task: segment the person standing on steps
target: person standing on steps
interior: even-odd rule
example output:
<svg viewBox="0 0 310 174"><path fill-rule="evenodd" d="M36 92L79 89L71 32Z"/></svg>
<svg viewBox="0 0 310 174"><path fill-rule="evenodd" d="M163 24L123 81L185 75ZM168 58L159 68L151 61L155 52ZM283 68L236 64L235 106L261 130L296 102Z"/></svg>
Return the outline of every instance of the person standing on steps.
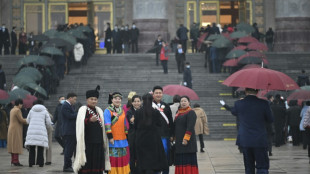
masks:
<svg viewBox="0 0 310 174"><path fill-rule="evenodd" d="M160 55L160 60L163 68L164 74L168 74L168 62L169 56L168 54L169 50L168 43L167 43L163 41L162 44Z"/></svg>
<svg viewBox="0 0 310 174"><path fill-rule="evenodd" d="M154 47L156 47L156 51L155 49L156 53L156 60L155 58L156 62L157 67L159 64L159 56L161 51L162 45L163 39L162 41L162 37L163 36L159 35L158 34L157 39L154 44Z"/></svg>
<svg viewBox="0 0 310 174"><path fill-rule="evenodd" d="M191 89L192 89L192 75L190 67L190 63L188 62L186 62L185 67L185 69L183 75L183 85Z"/></svg>
<svg viewBox="0 0 310 174"><path fill-rule="evenodd" d="M195 132L197 136L198 134L200 145L200 152L205 152L204 149L205 145L204 144L203 135L209 135L209 130L208 125L207 116L205 112L200 106L199 104L195 103L193 107L193 111L195 111L197 117L195 125Z"/></svg>

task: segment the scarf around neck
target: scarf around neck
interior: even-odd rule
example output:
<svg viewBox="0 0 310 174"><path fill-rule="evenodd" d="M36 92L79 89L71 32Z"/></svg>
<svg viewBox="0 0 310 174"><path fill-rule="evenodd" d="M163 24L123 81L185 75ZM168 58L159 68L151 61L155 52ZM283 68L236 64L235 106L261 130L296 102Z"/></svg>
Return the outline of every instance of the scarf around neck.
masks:
<svg viewBox="0 0 310 174"><path fill-rule="evenodd" d="M186 108L179 108L175 118L176 118L181 115L183 115L187 113L193 109L189 106Z"/></svg>

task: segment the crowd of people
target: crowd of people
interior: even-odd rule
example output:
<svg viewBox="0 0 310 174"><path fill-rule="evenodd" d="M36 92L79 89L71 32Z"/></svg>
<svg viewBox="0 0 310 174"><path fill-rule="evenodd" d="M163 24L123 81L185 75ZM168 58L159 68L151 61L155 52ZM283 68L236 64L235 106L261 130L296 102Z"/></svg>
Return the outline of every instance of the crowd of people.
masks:
<svg viewBox="0 0 310 174"><path fill-rule="evenodd" d="M203 134L209 135L207 117L203 109L196 103L192 109L190 99L186 96L174 96L173 103L168 104L163 101L163 87L155 86L151 92L139 97L136 92L129 92L127 104L122 106L123 95L117 91L109 95L107 108L103 110L98 105L100 86L86 92L86 105L82 106L77 104L77 95L73 93L68 93L67 97L60 96L58 104L53 115L47 110L42 100L36 100L24 119L23 114L23 100L19 99L15 101L15 107L9 111L9 124L7 132L8 136L1 139L1 145L7 142L7 148L11 156L11 164L15 166L23 166L19 160L19 156L23 151L23 145L29 152L28 167L36 165L42 166L52 164L52 148L51 144L53 127L55 138L63 149L64 161L63 171L79 173L101 173L105 172L117 174L169 173L169 166L174 165L176 174L194 174L198 172L196 135L199 135L200 145L200 152L204 152ZM1 118L0 125L7 124L6 117L6 112L1 109ZM23 132L23 125L28 125L28 130ZM27 134L23 143L23 133Z"/></svg>

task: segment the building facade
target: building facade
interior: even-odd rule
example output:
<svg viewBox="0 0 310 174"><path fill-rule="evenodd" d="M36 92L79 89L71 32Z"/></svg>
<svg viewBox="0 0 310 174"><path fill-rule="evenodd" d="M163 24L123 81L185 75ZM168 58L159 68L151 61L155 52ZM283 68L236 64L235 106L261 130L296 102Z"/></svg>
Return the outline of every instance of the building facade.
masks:
<svg viewBox="0 0 310 174"><path fill-rule="evenodd" d="M22 26L27 33L32 32L35 34L39 34L49 29L53 29L59 24L69 23L67 24L78 23L91 24L99 38L104 37L104 32L107 22L111 22L111 26L131 24L135 22L140 29L146 34L148 39L154 40L158 34L163 34L164 38L168 40L174 37L179 24L183 24L189 28L190 24L194 22L199 22L202 27L212 23L218 23L222 25L229 24L235 25L238 22L257 23L259 28L260 32L265 33L271 26L275 31L277 22L276 17L281 18L282 23L286 21L286 16L282 15L284 11L290 11L287 17L290 17L291 13L297 13L296 17L303 17L308 21L310 14L309 0L1 0L0 3L1 10L0 15L0 22L5 24L10 29L15 25L19 30ZM294 10L285 10L293 4ZM295 18L291 23L295 21Z"/></svg>

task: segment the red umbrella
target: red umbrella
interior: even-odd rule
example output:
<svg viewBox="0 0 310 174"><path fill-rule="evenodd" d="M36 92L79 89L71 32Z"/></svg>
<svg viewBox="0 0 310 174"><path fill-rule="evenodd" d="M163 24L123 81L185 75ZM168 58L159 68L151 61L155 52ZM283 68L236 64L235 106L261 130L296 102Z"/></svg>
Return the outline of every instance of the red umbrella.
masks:
<svg viewBox="0 0 310 174"><path fill-rule="evenodd" d="M258 42L253 42L255 43L251 43L248 45L247 46L248 49L254 50L267 51L268 49L266 45L262 43Z"/></svg>
<svg viewBox="0 0 310 174"><path fill-rule="evenodd" d="M239 46L233 48L232 50L245 50L247 47L243 45L239 45Z"/></svg>
<svg viewBox="0 0 310 174"><path fill-rule="evenodd" d="M228 33L221 33L221 35L222 35L226 38L230 40L233 40L230 38L230 34Z"/></svg>
<svg viewBox="0 0 310 174"><path fill-rule="evenodd" d="M233 87L240 87L256 89L278 90L291 90L300 89L298 85L297 85L295 81L285 74L281 72L264 68L252 68L250 69L246 69L240 70L229 76L223 83L225 85Z"/></svg>
<svg viewBox="0 0 310 174"><path fill-rule="evenodd" d="M3 90L0 89L0 100L3 100L8 99L9 96L7 92Z"/></svg>
<svg viewBox="0 0 310 174"><path fill-rule="evenodd" d="M238 43L248 43L259 42L257 39L251 36L245 36L247 37L243 37L238 40Z"/></svg>
<svg viewBox="0 0 310 174"><path fill-rule="evenodd" d="M256 51L252 51L248 52L245 54L239 57L241 61L242 58L249 57L254 57L267 58L266 55L260 52Z"/></svg>
<svg viewBox="0 0 310 174"><path fill-rule="evenodd" d="M263 62L265 64L269 64L268 60L263 58L258 57L254 57L250 56L244 57L240 56L237 60L238 60L238 64L257 64L257 63L261 64Z"/></svg>
<svg viewBox="0 0 310 174"><path fill-rule="evenodd" d="M201 46L201 45L205 39L208 34L209 33L205 33L201 35L198 40L197 44L197 48L200 48Z"/></svg>
<svg viewBox="0 0 310 174"><path fill-rule="evenodd" d="M24 100L23 98L23 107L26 108L31 108L33 106L33 102L37 100L37 97L33 96L29 94L28 94Z"/></svg>
<svg viewBox="0 0 310 174"><path fill-rule="evenodd" d="M310 98L310 91L306 90L298 90L292 93L292 94L288 96L287 101L289 102L291 100L309 100Z"/></svg>
<svg viewBox="0 0 310 174"><path fill-rule="evenodd" d="M226 61L223 63L223 66L228 67L234 67L238 65L238 61L235 59L230 59Z"/></svg>
<svg viewBox="0 0 310 174"><path fill-rule="evenodd" d="M187 87L179 85L167 85L163 87L163 93L171 96L178 95L182 96L186 95L187 96L192 100L199 100L199 98L195 91L194 91L191 89Z"/></svg>

